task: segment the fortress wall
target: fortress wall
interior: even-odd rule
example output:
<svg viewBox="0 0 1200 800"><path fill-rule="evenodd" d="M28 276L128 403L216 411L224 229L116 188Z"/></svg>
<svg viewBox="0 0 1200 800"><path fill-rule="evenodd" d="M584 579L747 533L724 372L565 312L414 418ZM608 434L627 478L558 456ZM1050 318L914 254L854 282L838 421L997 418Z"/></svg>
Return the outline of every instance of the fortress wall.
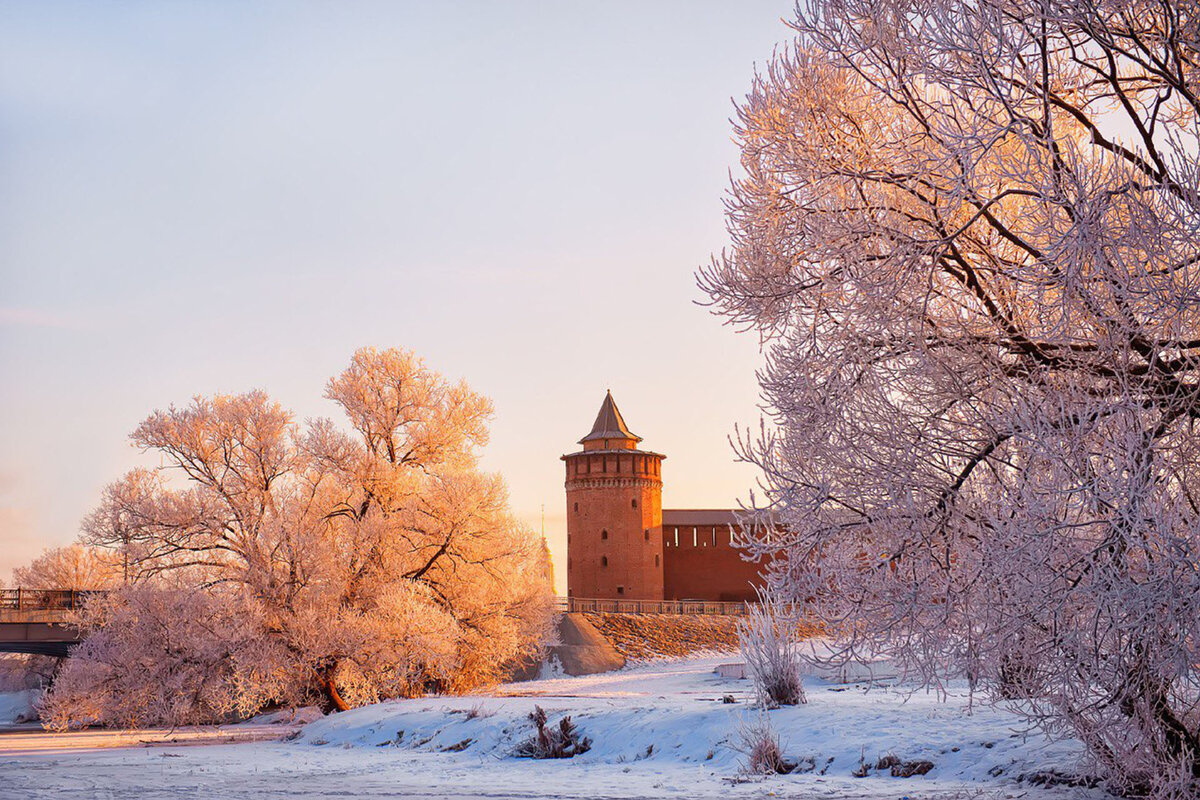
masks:
<svg viewBox="0 0 1200 800"><path fill-rule="evenodd" d="M754 586L760 584L759 571L762 565L742 560L741 551L730 544L730 528L726 525L663 525L664 600L701 599L728 601L755 600Z"/></svg>

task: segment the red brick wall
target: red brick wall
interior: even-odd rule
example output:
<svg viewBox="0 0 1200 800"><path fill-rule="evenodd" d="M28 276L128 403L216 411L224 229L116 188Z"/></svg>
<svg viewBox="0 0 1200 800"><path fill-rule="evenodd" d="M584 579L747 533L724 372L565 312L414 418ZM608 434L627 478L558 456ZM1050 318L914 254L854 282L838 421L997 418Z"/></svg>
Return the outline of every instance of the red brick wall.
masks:
<svg viewBox="0 0 1200 800"><path fill-rule="evenodd" d="M567 593L575 597L630 599L663 599L663 572L661 482L661 455L632 449L619 450L593 450L565 455L568 546Z"/></svg>
<svg viewBox="0 0 1200 800"><path fill-rule="evenodd" d="M730 601L750 600L755 598L754 586L761 582L759 575L761 564L744 561L741 557L741 551L731 546L730 529L728 525L702 526L663 526L662 535L664 566L664 600L696 599Z"/></svg>

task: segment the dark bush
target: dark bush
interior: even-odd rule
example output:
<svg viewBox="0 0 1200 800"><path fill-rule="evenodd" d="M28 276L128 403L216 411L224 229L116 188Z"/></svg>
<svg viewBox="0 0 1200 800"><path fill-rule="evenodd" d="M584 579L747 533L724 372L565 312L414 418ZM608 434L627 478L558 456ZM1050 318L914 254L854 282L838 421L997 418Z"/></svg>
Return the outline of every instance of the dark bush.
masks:
<svg viewBox="0 0 1200 800"><path fill-rule="evenodd" d="M538 731L535 736L519 744L514 754L518 757L545 759L570 758L588 751L592 745L589 737L582 736L569 715L562 718L557 726L547 725L547 714L539 705L529 716Z"/></svg>

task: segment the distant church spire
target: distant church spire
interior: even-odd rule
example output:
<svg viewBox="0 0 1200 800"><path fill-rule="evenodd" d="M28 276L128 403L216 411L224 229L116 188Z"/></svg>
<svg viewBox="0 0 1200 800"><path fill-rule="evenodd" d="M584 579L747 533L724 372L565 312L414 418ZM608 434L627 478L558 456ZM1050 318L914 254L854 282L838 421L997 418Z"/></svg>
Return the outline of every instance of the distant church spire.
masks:
<svg viewBox="0 0 1200 800"><path fill-rule="evenodd" d="M630 432L609 390L602 404L593 426L591 432L578 442L584 444L590 441L604 440L608 439L641 441L642 438Z"/></svg>

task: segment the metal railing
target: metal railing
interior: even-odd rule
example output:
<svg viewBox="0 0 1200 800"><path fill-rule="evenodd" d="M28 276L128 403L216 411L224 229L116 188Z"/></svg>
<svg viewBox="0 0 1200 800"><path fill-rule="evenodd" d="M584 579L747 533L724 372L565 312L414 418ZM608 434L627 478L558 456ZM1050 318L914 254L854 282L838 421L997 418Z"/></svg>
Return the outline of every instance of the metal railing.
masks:
<svg viewBox="0 0 1200 800"><path fill-rule="evenodd" d="M53 589L0 588L0 610L75 610L81 608L88 597L98 592L85 590Z"/></svg>
<svg viewBox="0 0 1200 800"><path fill-rule="evenodd" d="M558 602L559 610L565 613L610 613L635 614L715 615L741 616L746 614L747 604L743 602L689 600L626 600L568 597L559 597Z"/></svg>
<svg viewBox="0 0 1200 800"><path fill-rule="evenodd" d="M569 613L671 614L682 615L716 615L745 616L747 607L745 602L690 600L627 600L571 597L558 597L558 611ZM92 590L0 588L0 610L75 610L81 608L90 596L104 593Z"/></svg>

